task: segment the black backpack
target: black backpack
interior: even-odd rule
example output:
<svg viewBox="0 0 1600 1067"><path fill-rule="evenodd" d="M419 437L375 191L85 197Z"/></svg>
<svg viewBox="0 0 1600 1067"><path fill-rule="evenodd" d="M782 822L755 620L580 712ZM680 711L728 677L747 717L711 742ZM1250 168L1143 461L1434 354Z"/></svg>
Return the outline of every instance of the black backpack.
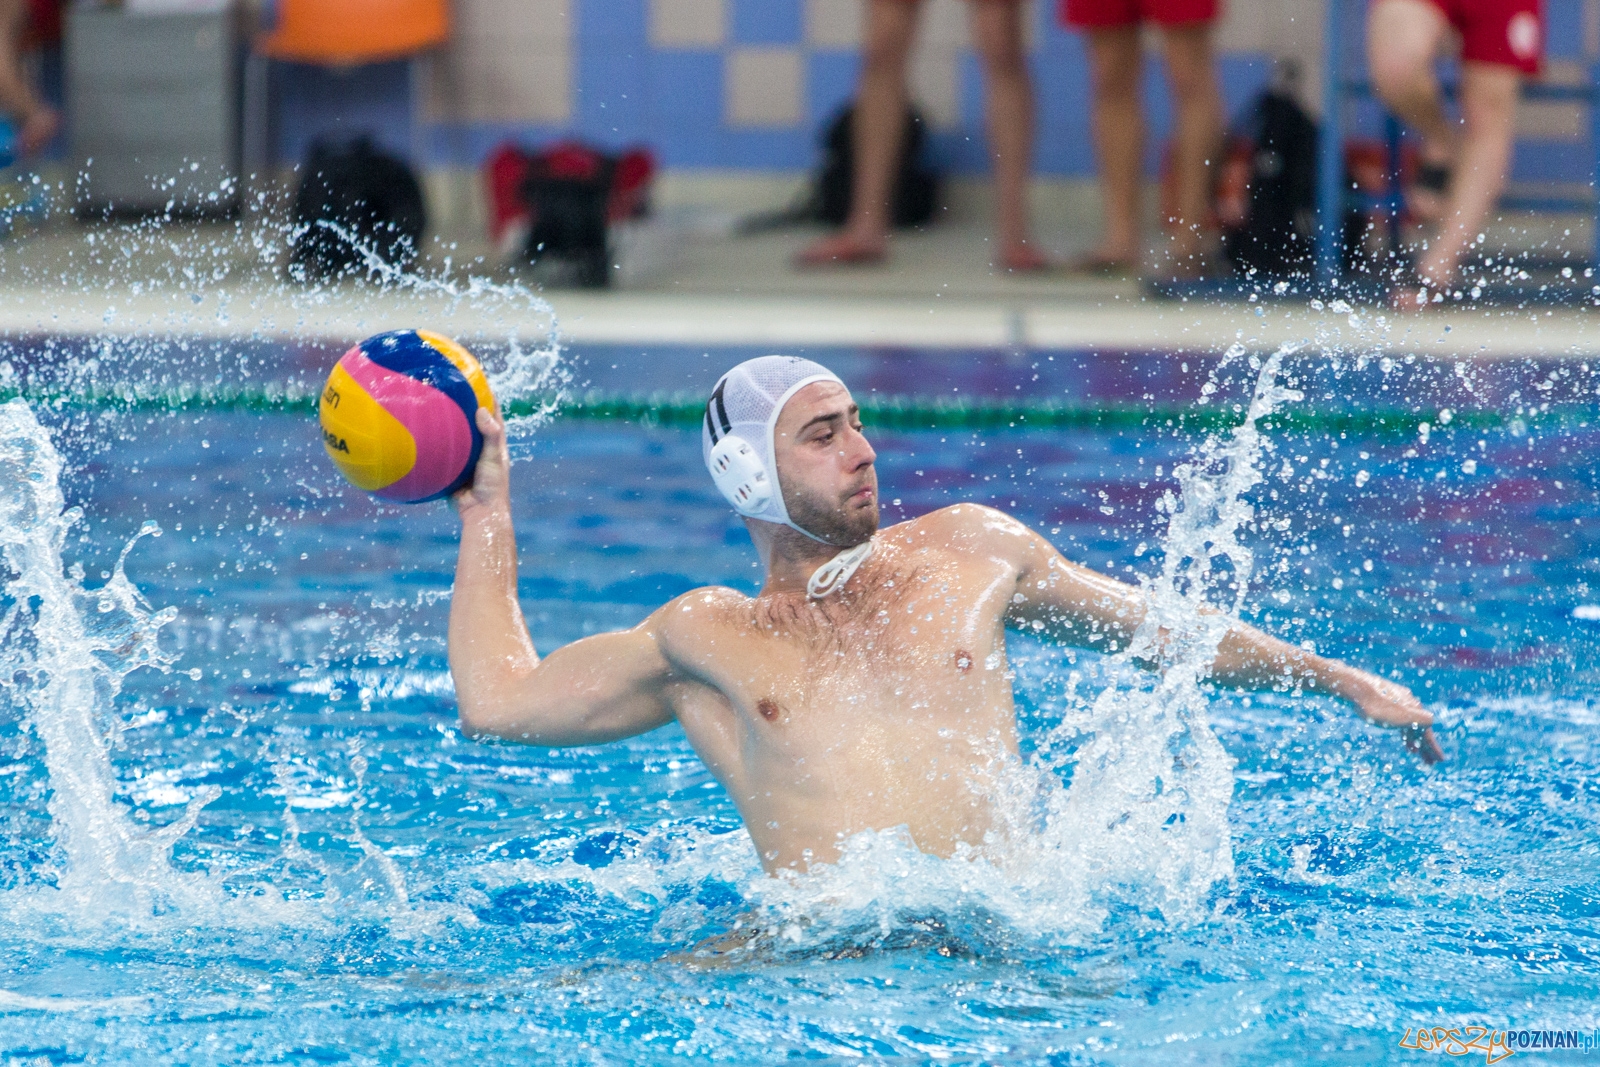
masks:
<svg viewBox="0 0 1600 1067"><path fill-rule="evenodd" d="M292 278L308 280L371 272L370 253L390 266L404 271L415 261L427 221L420 183L405 162L378 150L367 136L344 142L316 141L309 154L293 204L291 220L297 232L291 251L289 268Z"/></svg>
<svg viewBox="0 0 1600 1067"><path fill-rule="evenodd" d="M753 215L741 221L738 232L752 234L803 223L822 222L836 227L844 224L850 212L855 170L853 137L854 103L847 104L833 116L822 135L823 161L810 186L786 209ZM924 225L932 219L939 201L939 175L925 162L927 126L919 110L913 105L908 112L890 199L891 225L898 228Z"/></svg>
<svg viewBox="0 0 1600 1067"><path fill-rule="evenodd" d="M924 161L927 137L926 122L918 109L914 105L908 109L890 200L891 225L900 228L923 225L932 218L937 204L938 178ZM850 212L855 170L853 137L854 107L853 102L842 108L829 124L823 136L824 161L815 183L816 218L833 226L843 225Z"/></svg>
<svg viewBox="0 0 1600 1067"><path fill-rule="evenodd" d="M1276 87L1264 91L1255 101L1242 128L1234 135L1252 146L1247 214L1242 224L1223 233L1225 253L1242 272L1275 278L1305 275L1310 269L1315 238L1318 128L1286 88Z"/></svg>
<svg viewBox="0 0 1600 1067"><path fill-rule="evenodd" d="M606 287L610 278L610 250L608 226L608 206L611 198L616 159L595 151L590 172L576 175L548 165L548 161L536 156L522 190L531 209L533 222L526 245L525 259L532 264L550 259L565 266L571 272L570 283L587 288Z"/></svg>

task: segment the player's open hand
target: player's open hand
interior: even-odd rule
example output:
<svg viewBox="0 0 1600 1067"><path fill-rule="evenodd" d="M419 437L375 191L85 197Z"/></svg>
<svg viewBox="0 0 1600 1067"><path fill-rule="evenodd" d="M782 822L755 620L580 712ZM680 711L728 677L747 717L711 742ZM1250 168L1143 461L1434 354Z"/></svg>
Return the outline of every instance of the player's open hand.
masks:
<svg viewBox="0 0 1600 1067"><path fill-rule="evenodd" d="M1434 764L1445 758L1432 730L1433 716L1425 710L1416 696L1403 686L1369 674L1358 692L1349 694L1362 716L1370 721L1399 730L1408 750L1417 755L1427 764Z"/></svg>
<svg viewBox="0 0 1600 1067"><path fill-rule="evenodd" d="M483 446L470 483L452 495L451 500L464 522L473 511L480 508L509 507L509 474L510 462L504 421L487 407L479 407L476 416L476 424L483 438Z"/></svg>

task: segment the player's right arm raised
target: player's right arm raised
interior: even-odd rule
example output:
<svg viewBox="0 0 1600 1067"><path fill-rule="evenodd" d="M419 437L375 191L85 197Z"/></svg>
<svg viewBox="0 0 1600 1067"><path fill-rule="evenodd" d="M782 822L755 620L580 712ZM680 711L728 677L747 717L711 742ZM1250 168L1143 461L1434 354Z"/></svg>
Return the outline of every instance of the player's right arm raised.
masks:
<svg viewBox="0 0 1600 1067"><path fill-rule="evenodd" d="M449 622L449 659L464 733L551 746L601 743L644 732L671 721L673 714L667 695L673 672L656 645L652 618L633 630L594 636L565 646L541 661L529 637L517 597L517 555L509 503L509 460L503 422L481 408L477 420L485 442L472 484L453 496L463 526Z"/></svg>

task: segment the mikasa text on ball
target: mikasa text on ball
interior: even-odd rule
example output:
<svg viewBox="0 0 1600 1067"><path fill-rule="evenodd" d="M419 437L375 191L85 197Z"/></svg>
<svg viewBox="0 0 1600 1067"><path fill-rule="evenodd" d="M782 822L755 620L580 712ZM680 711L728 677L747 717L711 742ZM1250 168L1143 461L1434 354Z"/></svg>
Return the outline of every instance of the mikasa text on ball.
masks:
<svg viewBox="0 0 1600 1067"><path fill-rule="evenodd" d="M445 497L469 483L483 444L475 421L479 406L498 410L481 366L466 349L449 338L424 330L400 330L374 335L348 350L333 368L320 399L319 415L325 448L347 480L357 487L392 502L417 503Z"/></svg>

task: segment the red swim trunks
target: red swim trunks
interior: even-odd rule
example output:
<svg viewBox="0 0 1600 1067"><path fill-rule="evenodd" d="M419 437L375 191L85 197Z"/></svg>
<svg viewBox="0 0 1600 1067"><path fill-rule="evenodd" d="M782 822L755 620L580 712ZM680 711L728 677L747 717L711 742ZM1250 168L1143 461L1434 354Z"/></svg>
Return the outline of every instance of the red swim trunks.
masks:
<svg viewBox="0 0 1600 1067"><path fill-rule="evenodd" d="M1060 0L1059 18L1066 25L1088 29L1106 29L1134 26L1144 22L1152 22L1165 26L1176 26L1216 21L1220 14L1221 0Z"/></svg>
<svg viewBox="0 0 1600 1067"><path fill-rule="evenodd" d="M1467 61L1514 67L1527 74L1538 74L1544 49L1545 25L1543 0L1429 0L1461 34L1463 41L1462 58Z"/></svg>

